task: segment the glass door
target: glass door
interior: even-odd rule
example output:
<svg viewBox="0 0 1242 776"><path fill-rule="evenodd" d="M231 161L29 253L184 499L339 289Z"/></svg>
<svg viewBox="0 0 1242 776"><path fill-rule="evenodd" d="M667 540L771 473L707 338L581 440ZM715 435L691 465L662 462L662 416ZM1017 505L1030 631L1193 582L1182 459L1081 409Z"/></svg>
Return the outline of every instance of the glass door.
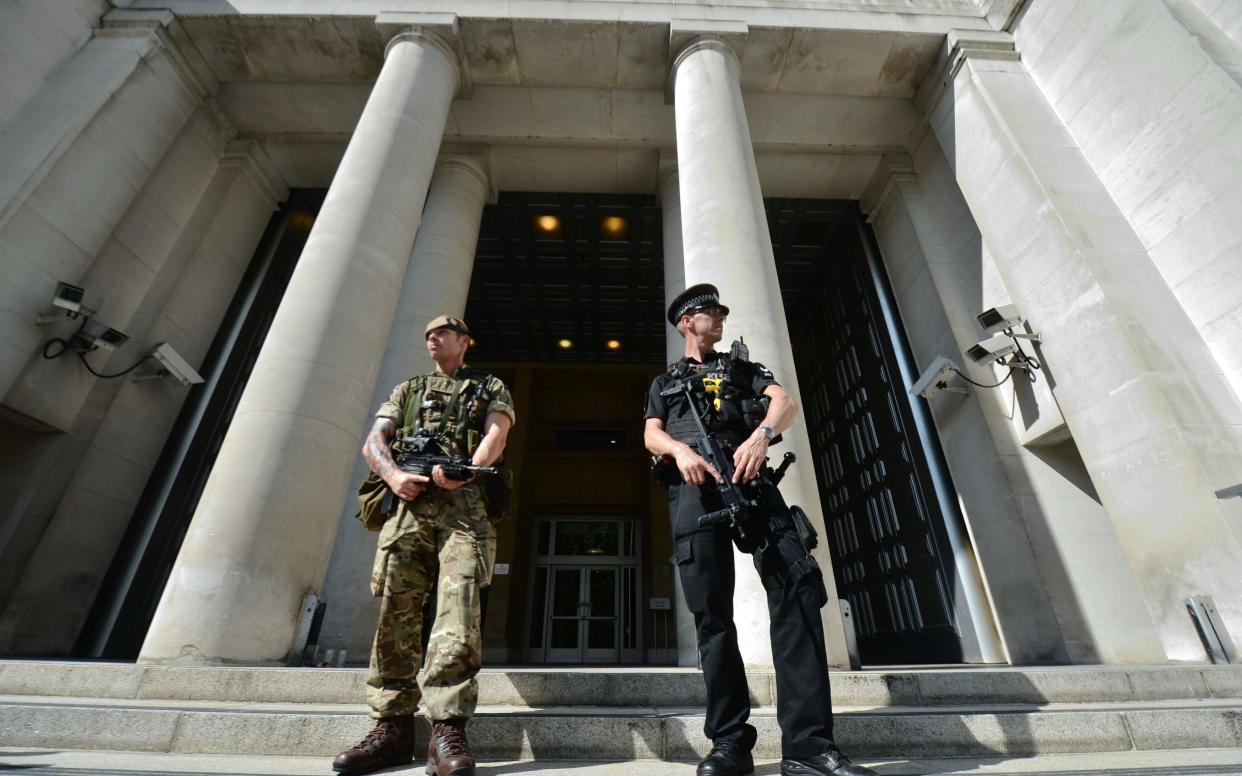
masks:
<svg viewBox="0 0 1242 776"><path fill-rule="evenodd" d="M527 660L538 663L636 663L640 658L638 625L639 573L634 520L566 518L541 520L539 525L527 641Z"/></svg>

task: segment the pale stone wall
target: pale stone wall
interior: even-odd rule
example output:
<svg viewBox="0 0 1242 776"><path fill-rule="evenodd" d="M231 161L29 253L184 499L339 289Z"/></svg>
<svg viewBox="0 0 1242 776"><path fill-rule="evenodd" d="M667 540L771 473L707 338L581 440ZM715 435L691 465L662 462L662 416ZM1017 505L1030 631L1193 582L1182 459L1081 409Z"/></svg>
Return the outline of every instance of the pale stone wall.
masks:
<svg viewBox="0 0 1242 776"><path fill-rule="evenodd" d="M1181 17L1193 23L1196 10L1215 28L1231 35L1223 49L1225 61L1213 56L1210 40L1193 32L1170 11L1174 0L1122 0L1109 3L1032 3L1014 33L1022 61L1137 236L1238 393L1242 397L1242 235L1242 175L1242 85L1227 67L1238 63L1239 4L1217 0L1194 0L1195 7Z"/></svg>
<svg viewBox="0 0 1242 776"><path fill-rule="evenodd" d="M128 222L134 228L125 238L138 254L157 265L167 247L165 234L152 226L176 229L177 218L152 219L155 203L171 211L196 194L179 191L185 175L176 161L163 168L167 178L155 172L201 99L201 84L177 63L175 53L160 38L171 17L160 13L95 37L54 71L4 128L0 140L0 373L0 391L6 391L24 366L35 359L43 341L73 332L74 323L35 326L35 317L49 308L56 280L77 282L93 263L106 264L116 257L104 253L134 202L151 180L146 216L133 215ZM0 446L0 602L8 598L84 456L101 418L119 389L117 382L89 383L74 398L77 425L66 434L49 434L45 428L6 424ZM122 299L133 296L126 287L138 258L113 265L109 295ZM207 179L230 128L207 128L220 116L203 114L196 131L215 136L216 150L207 151ZM71 356L58 365L85 371ZM185 149L198 142L188 134Z"/></svg>
<svg viewBox="0 0 1242 776"><path fill-rule="evenodd" d="M1017 663L1068 660L1075 663L1160 661L1164 658L1136 582L1074 444L1062 430L1065 424L1047 386L1056 374L1047 368L1033 385L1019 375L997 389L970 387L970 399L946 393L930 400L938 428L993 600L1010 659ZM948 355L963 365L962 352L984 337L974 314L1012 300L935 138L926 135L915 149L908 166L890 163L889 177L898 193L888 198L892 204L872 215L919 365L926 366L938 355ZM1006 368L985 369L969 364L966 371L975 381L991 385L1005 377Z"/></svg>
<svg viewBox="0 0 1242 776"><path fill-rule="evenodd" d="M1044 336L1040 350L1055 377L1055 396L1156 627L1167 658L1202 659L1203 650L1185 611L1184 596L1205 591L1215 596L1229 627L1242 618L1242 600L1235 583L1242 552L1234 526L1236 507L1218 501L1212 493L1242 469L1242 449L1237 438L1242 411L1193 324L1161 276L1154 260L1012 48L1007 35L953 35L949 36L948 76L930 80L921 101L930 107L929 120L1011 297Z"/></svg>
<svg viewBox="0 0 1242 776"><path fill-rule="evenodd" d="M0 134L0 267L6 276L0 291L0 393L7 394L17 376L47 338L72 334L75 323L35 326L36 316L48 309L57 280L76 284L99 254L204 95L207 88L186 69L175 51L163 42L163 26L171 17L158 15L139 26L127 26L96 37L59 69ZM103 321L110 311L104 298Z"/></svg>
<svg viewBox="0 0 1242 776"><path fill-rule="evenodd" d="M96 429L70 481L62 488L63 496L0 619L0 652L11 654L65 655L70 651L188 392L162 381L139 382L103 380L91 393L97 409L80 427L79 434ZM230 143L227 154L222 133L232 128L213 121L208 127L192 120L165 162L176 163L186 142L200 147L199 170L211 176L177 235L167 259L136 308L132 332L144 344L167 341L198 371L275 205L287 192L256 143Z"/></svg>
<svg viewBox="0 0 1242 776"><path fill-rule="evenodd" d="M46 86L48 80L70 56L89 41L94 27L98 26L100 17L109 9L106 0L8 0L0 6L0 71L5 75L0 81L0 127L20 112L22 105Z"/></svg>

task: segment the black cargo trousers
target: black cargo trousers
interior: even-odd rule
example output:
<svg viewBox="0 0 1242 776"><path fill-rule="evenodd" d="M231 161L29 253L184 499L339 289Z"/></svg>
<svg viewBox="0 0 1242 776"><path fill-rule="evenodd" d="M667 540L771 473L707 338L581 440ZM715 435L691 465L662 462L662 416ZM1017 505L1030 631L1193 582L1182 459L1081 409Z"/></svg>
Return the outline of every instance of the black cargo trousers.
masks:
<svg viewBox="0 0 1242 776"><path fill-rule="evenodd" d="M833 747L832 716L825 641L819 609L827 602L822 576L811 560L812 573L807 573L807 554L793 527L786 504L776 486L763 482L750 491L760 504L744 527L746 537L738 544L751 555L766 592L770 621L770 634L777 687L777 715L782 734L782 755L791 758L808 758ZM735 569L732 549L734 534L726 523L702 530L697 523L699 516L723 507L715 487L680 484L669 487L670 515L674 538L674 554L688 608L694 617L707 704L704 734L711 740L733 739L744 748L753 748L757 731L747 723L750 712L749 692L733 616Z"/></svg>

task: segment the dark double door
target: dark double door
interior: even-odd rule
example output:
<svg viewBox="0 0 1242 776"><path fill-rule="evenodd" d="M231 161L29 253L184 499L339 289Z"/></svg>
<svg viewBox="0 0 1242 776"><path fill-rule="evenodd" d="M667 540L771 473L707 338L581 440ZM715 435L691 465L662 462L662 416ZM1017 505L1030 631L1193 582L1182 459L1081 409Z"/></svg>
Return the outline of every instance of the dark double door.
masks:
<svg viewBox="0 0 1242 776"><path fill-rule="evenodd" d="M896 348L905 346L903 333L890 331L881 308L882 276L871 271L862 241L866 237L856 209L849 209L802 275L796 302L786 302L802 400L809 431L838 594L850 602L863 664L950 663L963 660L963 647L954 600L955 581L952 554L941 513L898 366Z"/></svg>

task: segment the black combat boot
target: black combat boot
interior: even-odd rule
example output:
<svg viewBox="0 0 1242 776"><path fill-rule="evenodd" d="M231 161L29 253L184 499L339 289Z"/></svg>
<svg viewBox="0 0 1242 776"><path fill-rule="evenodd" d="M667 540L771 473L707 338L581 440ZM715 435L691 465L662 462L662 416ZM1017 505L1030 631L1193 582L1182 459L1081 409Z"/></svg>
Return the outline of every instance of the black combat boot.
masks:
<svg viewBox="0 0 1242 776"><path fill-rule="evenodd" d="M334 771L351 776L369 773L381 769L410 763L413 759L415 739L414 721L412 716L398 716L379 719L374 728L356 745L337 756L332 765Z"/></svg>
<svg viewBox="0 0 1242 776"><path fill-rule="evenodd" d="M705 759L699 763L696 772L696 776L743 776L754 771L753 759L750 748L744 746L734 739L719 739L713 743L712 749Z"/></svg>
<svg viewBox="0 0 1242 776"><path fill-rule="evenodd" d="M470 751L465 732L466 719L460 718L432 722L432 734L428 749L428 756L426 772L428 776L475 776L475 761Z"/></svg>
<svg viewBox="0 0 1242 776"><path fill-rule="evenodd" d="M790 758L783 759L780 766L781 776L879 776L874 770L854 764L835 747L813 757L796 759Z"/></svg>

